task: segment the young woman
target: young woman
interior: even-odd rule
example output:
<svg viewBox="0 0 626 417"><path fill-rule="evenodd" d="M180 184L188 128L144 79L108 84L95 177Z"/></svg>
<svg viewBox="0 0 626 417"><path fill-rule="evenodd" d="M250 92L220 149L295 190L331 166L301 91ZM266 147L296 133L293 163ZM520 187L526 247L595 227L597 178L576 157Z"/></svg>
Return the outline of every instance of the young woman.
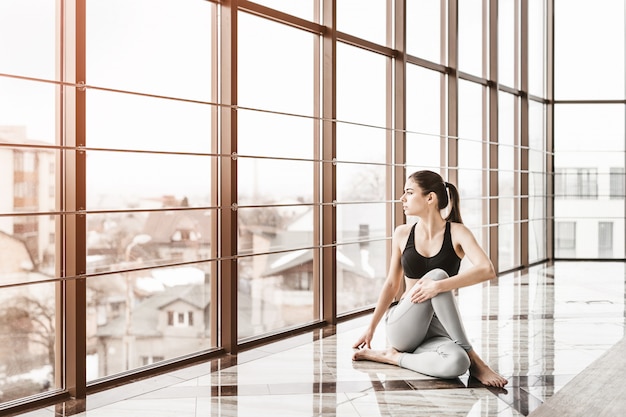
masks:
<svg viewBox="0 0 626 417"><path fill-rule="evenodd" d="M367 360L396 365L427 375L443 378L455 378L465 373L469 368L470 375L486 386L503 387L509 382L489 367L472 348L464 330L452 290L489 280L495 277L493 265L468 228L463 225L459 209L459 195L455 186L444 181L440 175L431 171L418 171L408 177L401 200L405 214L418 217L419 221L412 225L402 225L396 228L393 236L390 268L382 289L369 326L355 344L354 360ZM370 345L376 328L390 306L401 286L404 277L406 290L397 304L388 311L386 319L387 337L391 347L384 351L373 351ZM473 265L459 274L460 262L466 256ZM450 201L450 210L445 219L440 212L448 207Z"/></svg>

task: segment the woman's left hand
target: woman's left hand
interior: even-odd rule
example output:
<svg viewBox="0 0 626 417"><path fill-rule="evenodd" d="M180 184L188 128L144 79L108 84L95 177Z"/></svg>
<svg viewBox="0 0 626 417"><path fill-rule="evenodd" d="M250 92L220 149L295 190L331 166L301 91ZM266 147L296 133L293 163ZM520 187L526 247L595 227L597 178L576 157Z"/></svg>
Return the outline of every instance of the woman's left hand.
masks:
<svg viewBox="0 0 626 417"><path fill-rule="evenodd" d="M440 293L437 282L429 278L422 278L419 282L414 285L413 291L411 295L411 302L415 303L419 303L424 302L434 297Z"/></svg>

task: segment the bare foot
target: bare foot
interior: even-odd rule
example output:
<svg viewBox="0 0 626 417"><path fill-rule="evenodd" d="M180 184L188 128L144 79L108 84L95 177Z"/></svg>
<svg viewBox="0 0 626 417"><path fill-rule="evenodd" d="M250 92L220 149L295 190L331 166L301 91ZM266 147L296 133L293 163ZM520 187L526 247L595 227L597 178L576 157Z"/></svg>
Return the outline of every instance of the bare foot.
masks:
<svg viewBox="0 0 626 417"><path fill-rule="evenodd" d="M394 365L398 365L401 353L394 349L390 347L387 351L374 350L366 348L354 351L353 360L357 361L361 360L365 360L388 364Z"/></svg>
<svg viewBox="0 0 626 417"><path fill-rule="evenodd" d="M479 380L483 385L502 388L508 383L508 380L503 377L494 371L472 350L469 353L471 364L469 370L470 376Z"/></svg>

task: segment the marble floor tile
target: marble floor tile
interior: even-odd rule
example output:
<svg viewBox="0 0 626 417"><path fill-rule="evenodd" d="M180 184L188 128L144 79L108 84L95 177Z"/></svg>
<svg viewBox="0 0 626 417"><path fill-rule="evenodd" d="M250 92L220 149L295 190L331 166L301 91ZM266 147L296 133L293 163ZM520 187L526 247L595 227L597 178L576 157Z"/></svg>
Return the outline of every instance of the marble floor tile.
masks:
<svg viewBox="0 0 626 417"><path fill-rule="evenodd" d="M82 406L59 405L21 414L26 417L56 417L74 415L81 417L112 416L188 417L211 416L348 416L352 417L387 416L527 416L555 394L623 337L626 317L624 263L560 262L537 266L503 275L495 282L459 289L457 299L467 332L476 351L496 370L508 378L509 384L503 389L485 387L467 375L451 380L436 379L394 366L364 361L352 362L352 345L366 328L370 315L360 317L302 335L242 352L237 356L214 360L90 395ZM385 329L380 325L371 346L382 349L386 346Z"/></svg>

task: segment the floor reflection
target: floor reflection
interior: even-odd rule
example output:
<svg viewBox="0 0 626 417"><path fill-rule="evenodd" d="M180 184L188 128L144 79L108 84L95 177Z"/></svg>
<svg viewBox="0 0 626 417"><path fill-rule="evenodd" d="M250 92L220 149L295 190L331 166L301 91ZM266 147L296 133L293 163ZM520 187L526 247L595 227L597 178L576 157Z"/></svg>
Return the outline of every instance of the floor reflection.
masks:
<svg viewBox="0 0 626 417"><path fill-rule="evenodd" d="M452 380L439 380L393 366L361 361L353 363L351 346L368 324L368 316L313 332L307 336L279 342L240 354L237 358L194 366L88 397L85 411L73 415L92 417L97 416L256 416L526 416L552 396L623 337L625 320L624 263L558 262L508 274L491 283L458 290L459 307L474 347L492 367L509 379L509 384L503 389L488 388L465 376ZM72 415L58 405L23 415L35 416ZM381 348L385 346L384 328L380 326L372 347Z"/></svg>

